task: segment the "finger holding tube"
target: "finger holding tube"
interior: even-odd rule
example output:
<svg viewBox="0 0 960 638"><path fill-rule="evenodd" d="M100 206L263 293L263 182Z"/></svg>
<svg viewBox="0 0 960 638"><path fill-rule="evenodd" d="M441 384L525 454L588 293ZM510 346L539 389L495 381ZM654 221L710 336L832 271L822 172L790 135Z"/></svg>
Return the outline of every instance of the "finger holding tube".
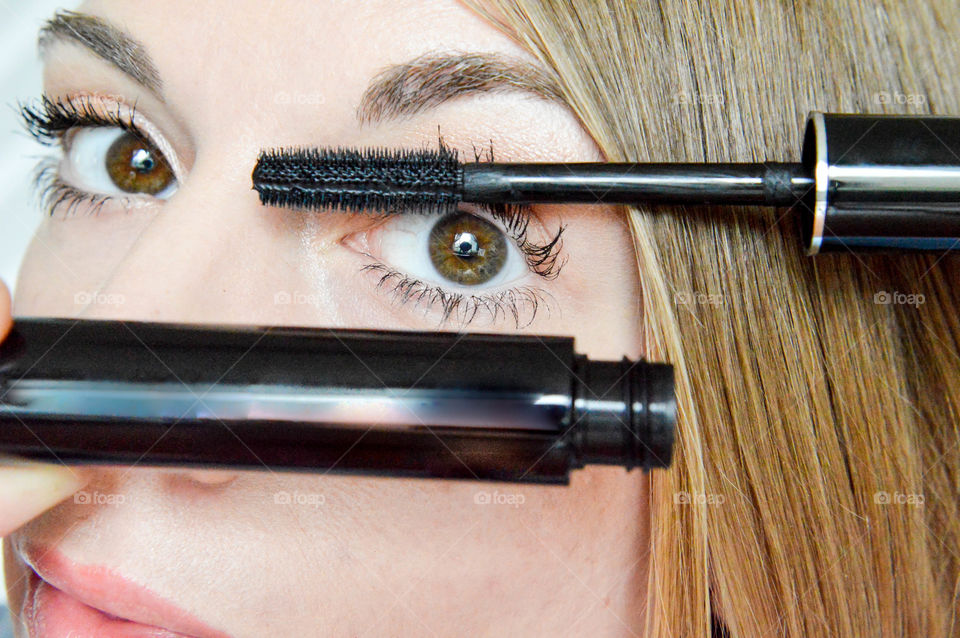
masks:
<svg viewBox="0 0 960 638"><path fill-rule="evenodd" d="M83 487L88 480L81 470L54 463L41 463L0 455L0 536L5 536ZM0 341L6 338L12 325L11 300L7 286L0 280Z"/></svg>

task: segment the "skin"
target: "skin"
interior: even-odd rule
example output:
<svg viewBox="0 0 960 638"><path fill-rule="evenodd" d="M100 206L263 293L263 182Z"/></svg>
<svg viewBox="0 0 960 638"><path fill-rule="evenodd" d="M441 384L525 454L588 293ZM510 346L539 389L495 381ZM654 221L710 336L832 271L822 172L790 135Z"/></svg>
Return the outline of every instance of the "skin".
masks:
<svg viewBox="0 0 960 638"><path fill-rule="evenodd" d="M23 264L12 314L184 322L239 323L399 329L457 329L376 289L376 276L359 272L370 260L352 247L372 226L371 218L352 214L305 215L261 206L249 182L259 149L280 146L435 146L438 124L447 144L470 155L471 144L492 144L500 161L596 161L600 154L567 109L520 92L464 97L406 119L361 127L354 113L369 79L382 68L437 49L499 52L529 59L517 45L461 5L443 0L412 2L283 2L266 10L257 2L201 3L172 0L161 3L88 2L79 10L109 19L145 44L163 79L164 103L106 63L73 44L58 44L47 56L44 91L52 97L89 93L118 96L151 122L169 142L186 173L173 199L137 204L129 213L107 205L98 215L49 219L40 227ZM574 472L570 487L239 472L100 467L81 471L50 467L43 498L30 498L4 480L3 532L19 527L4 543L10 604L15 615L23 598L26 568L16 549L31 541L54 546L76 563L106 567L189 611L210 626L236 636L509 635L640 635L644 612L648 516L646 478L639 471L594 467ZM600 360L642 356L637 275L630 236L621 219L604 207L542 206L531 226L542 240L565 223L563 270L552 282L529 272L522 282L543 289L553 301L528 327L480 319L470 330L575 336L578 351ZM89 492L124 495L122 505L77 504L71 499L46 509L85 483ZM282 491L323 495L323 505L276 505L273 494ZM494 491L523 497L523 505L477 505L476 494ZM315 304L273 304L279 290L314 295ZM117 302L77 306L77 292L96 292ZM42 483L24 468L7 467L3 476ZM0 334L10 314L0 294ZM294 89L306 99L281 102Z"/></svg>

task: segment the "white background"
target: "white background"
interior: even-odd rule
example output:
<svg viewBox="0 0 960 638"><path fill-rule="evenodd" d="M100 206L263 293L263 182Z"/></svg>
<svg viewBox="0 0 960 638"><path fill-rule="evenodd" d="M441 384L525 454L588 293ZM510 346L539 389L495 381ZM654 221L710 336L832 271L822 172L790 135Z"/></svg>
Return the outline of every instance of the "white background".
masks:
<svg viewBox="0 0 960 638"><path fill-rule="evenodd" d="M34 168L40 158L51 153L51 149L37 145L18 122L17 101L36 99L41 94L41 70L36 44L39 27L60 7L74 7L79 3L68 0L0 0L0 114L0 216L0 277L10 288L14 288L19 265L30 238L42 216L32 191Z"/></svg>
<svg viewBox="0 0 960 638"><path fill-rule="evenodd" d="M74 8L79 2L68 0L0 0L0 102L0 278L13 290L20 262L32 235L42 215L34 197L32 183L35 165L40 157L49 154L51 150L36 144L19 123L16 105L19 100L35 99L41 95L41 68L36 46L38 32L44 21L52 15L57 8ZM6 590L3 586L2 555L0 555L0 605L6 602Z"/></svg>

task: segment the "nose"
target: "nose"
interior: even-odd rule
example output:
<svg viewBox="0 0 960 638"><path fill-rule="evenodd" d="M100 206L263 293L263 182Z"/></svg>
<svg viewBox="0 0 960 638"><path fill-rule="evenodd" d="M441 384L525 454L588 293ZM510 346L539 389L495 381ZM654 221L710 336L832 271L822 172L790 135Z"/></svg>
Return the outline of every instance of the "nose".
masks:
<svg viewBox="0 0 960 638"><path fill-rule="evenodd" d="M84 318L121 318L131 320L194 323L302 324L331 325L336 314L334 306L285 304L278 297L283 291L309 290L317 285L314 277L307 281L300 266L305 256L295 214L261 205L249 184L249 173L238 161L237 175L225 174L221 165L199 158L176 193L160 207L122 256L110 255L112 268L97 292L120 303L90 305L81 313Z"/></svg>
<svg viewBox="0 0 960 638"><path fill-rule="evenodd" d="M202 486L217 487L224 486L234 481L237 477L237 473L229 470L181 470L176 473L186 479Z"/></svg>
<svg viewBox="0 0 960 638"><path fill-rule="evenodd" d="M246 180L221 173L216 166L204 166L198 161L172 198L166 201L146 224L133 244L122 256L110 255L112 269L106 282L98 290L105 297L122 300L117 304L90 304L81 314L82 318L205 324L332 325L333 309L321 306L304 307L276 302L278 290L307 290L316 282L304 283L296 262L302 259L300 242L288 212L262 206ZM200 494L206 488L223 487L234 481L238 474L230 470L171 468L131 475L165 477L164 485L175 493ZM124 471L100 475L105 479L125 475Z"/></svg>
<svg viewBox="0 0 960 638"><path fill-rule="evenodd" d="M87 492L92 493L123 495L123 502L147 502L158 497L191 500L227 487L240 476L240 472L228 469L200 469L172 467L130 466L99 466L86 468Z"/></svg>

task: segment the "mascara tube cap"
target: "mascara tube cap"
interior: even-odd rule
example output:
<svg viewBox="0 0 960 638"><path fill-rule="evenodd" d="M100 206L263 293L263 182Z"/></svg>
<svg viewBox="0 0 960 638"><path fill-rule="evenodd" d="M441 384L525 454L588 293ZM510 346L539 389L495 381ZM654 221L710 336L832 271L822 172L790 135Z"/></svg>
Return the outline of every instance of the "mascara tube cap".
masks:
<svg viewBox="0 0 960 638"><path fill-rule="evenodd" d="M960 118L940 116L911 116L832 114L814 112L808 117L802 148L802 163L806 172L814 178L814 186L800 203L801 232L809 255L830 251L893 250L946 250L960 248Z"/></svg>
<svg viewBox="0 0 960 638"><path fill-rule="evenodd" d="M250 326L212 326L47 318L19 318L11 335L0 344L0 452L60 462L313 471L385 476L510 481L566 485L570 471L591 463L619 465L627 469L667 467L670 463L675 413L672 365L641 361L592 361L576 352L571 337L495 334L349 330L341 329Z"/></svg>
<svg viewBox="0 0 960 638"><path fill-rule="evenodd" d="M593 361L581 357L578 361L573 399L572 424L569 431L575 453L574 468L588 464L606 464L628 468L641 467L645 470L669 467L672 455L676 415L673 367L668 364L623 359L619 362Z"/></svg>

